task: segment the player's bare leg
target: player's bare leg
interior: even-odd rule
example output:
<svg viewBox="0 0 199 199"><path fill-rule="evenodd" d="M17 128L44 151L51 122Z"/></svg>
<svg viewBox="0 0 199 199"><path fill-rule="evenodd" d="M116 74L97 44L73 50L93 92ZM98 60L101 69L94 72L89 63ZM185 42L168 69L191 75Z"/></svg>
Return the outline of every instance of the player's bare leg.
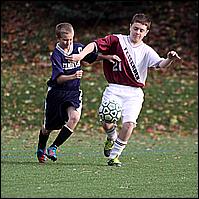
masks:
<svg viewBox="0 0 199 199"><path fill-rule="evenodd" d="M111 149L109 158L108 162L108 165L112 166L116 165L117 166L121 166L121 162L118 159L122 152L126 146L128 141L131 136L132 133L135 126L135 124L131 122L128 122L124 123L120 132L115 142L114 143L112 150Z"/></svg>
<svg viewBox="0 0 199 199"><path fill-rule="evenodd" d="M117 139L117 135L116 128L117 125L113 123L107 123L103 122L103 127L106 133L107 137L107 139L104 144L105 144L104 147L104 155L107 157L109 157L111 149L113 148L113 145L116 139Z"/></svg>

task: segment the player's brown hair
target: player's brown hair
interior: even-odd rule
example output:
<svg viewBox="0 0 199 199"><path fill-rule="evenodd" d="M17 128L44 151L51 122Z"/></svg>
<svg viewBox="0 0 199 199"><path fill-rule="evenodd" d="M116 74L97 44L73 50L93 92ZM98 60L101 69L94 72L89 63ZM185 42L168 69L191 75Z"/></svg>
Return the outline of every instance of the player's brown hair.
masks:
<svg viewBox="0 0 199 199"><path fill-rule="evenodd" d="M73 26L69 23L60 23L56 25L55 32L57 38L61 38L63 33L67 34L73 32L74 32Z"/></svg>
<svg viewBox="0 0 199 199"><path fill-rule="evenodd" d="M139 14L135 14L132 19L130 24L132 25L134 23L140 23L147 26L148 31L149 30L151 25L151 21L149 17L142 13L137 13Z"/></svg>

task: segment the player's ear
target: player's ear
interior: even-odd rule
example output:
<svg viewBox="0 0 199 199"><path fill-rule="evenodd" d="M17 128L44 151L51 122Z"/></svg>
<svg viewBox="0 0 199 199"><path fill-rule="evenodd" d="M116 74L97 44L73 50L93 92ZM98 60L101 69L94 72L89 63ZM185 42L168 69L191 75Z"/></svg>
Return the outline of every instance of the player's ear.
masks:
<svg viewBox="0 0 199 199"><path fill-rule="evenodd" d="M129 25L129 30L131 31L132 24Z"/></svg>

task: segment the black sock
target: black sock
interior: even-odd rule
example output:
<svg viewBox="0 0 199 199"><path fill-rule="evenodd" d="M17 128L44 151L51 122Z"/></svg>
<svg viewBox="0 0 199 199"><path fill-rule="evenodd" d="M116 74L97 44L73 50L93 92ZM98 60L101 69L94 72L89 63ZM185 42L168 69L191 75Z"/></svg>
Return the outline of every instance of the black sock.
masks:
<svg viewBox="0 0 199 199"><path fill-rule="evenodd" d="M51 146L55 146L58 147L64 143L71 135L73 132L70 131L67 127L63 126L61 130L55 140Z"/></svg>
<svg viewBox="0 0 199 199"><path fill-rule="evenodd" d="M45 149L47 141L49 137L49 134L44 134L43 135L42 130L40 130L39 139L38 145L38 149Z"/></svg>

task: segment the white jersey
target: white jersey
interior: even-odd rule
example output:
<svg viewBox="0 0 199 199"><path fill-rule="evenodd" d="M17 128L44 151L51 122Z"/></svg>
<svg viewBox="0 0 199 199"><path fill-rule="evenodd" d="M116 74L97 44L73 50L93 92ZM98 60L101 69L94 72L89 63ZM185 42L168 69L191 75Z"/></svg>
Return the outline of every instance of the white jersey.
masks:
<svg viewBox="0 0 199 199"><path fill-rule="evenodd" d="M122 61L116 64L110 63L112 62L104 61L103 67L105 76L108 82L111 83L130 86L137 87L144 87L147 76L147 72L149 67L159 67L159 63L165 58L162 58L149 46L143 42L137 45L133 45L129 37L130 36L118 34L116 35L109 35L104 38L101 38L95 41L97 43L98 51L106 54L110 54L119 56Z"/></svg>

